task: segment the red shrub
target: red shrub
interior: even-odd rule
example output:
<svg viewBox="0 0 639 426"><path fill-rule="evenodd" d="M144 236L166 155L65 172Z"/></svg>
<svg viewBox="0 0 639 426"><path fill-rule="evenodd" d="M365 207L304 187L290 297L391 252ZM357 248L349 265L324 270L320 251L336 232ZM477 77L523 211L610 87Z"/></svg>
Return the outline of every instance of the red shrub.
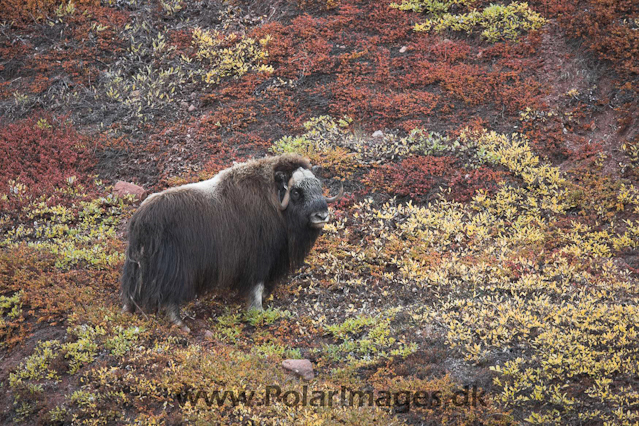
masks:
<svg viewBox="0 0 639 426"><path fill-rule="evenodd" d="M389 2L341 1L339 6L320 16L305 14L286 22L269 23L256 28L251 35L258 39L270 35L268 63L274 68L273 80L280 78L285 84L267 83L249 99L259 117L270 117L264 121L292 124L285 132L297 131L300 124L309 117L326 114L336 116L349 115L368 131L386 128L401 128L408 131L415 127L426 127L449 131L464 125L475 116L490 116L489 121L499 120L504 126L517 117L524 107L539 108L543 105L543 85L538 82L538 71L543 65L538 55L542 40L541 35L529 34L517 43L478 44L471 41L444 39L442 35L415 33L411 30L414 23L424 19L420 15L389 8ZM232 92L217 99L226 108L247 108L248 102L236 101ZM270 119L278 112L277 121ZM229 87L240 85L234 81Z"/></svg>
<svg viewBox="0 0 639 426"><path fill-rule="evenodd" d="M639 53L639 33L636 22L639 17L639 10L636 0L586 0L575 2L567 2L563 0L531 0L530 4L535 7L547 17L556 19L562 28L569 36L579 38L583 41L583 45L595 53L602 59L608 60L611 67L619 74L620 80L632 81L636 83L639 67L637 60Z"/></svg>
<svg viewBox="0 0 639 426"><path fill-rule="evenodd" d="M92 164L91 156L87 151L88 140L80 135L69 123L61 122L48 117L33 117L0 127L0 194L21 194L21 197L10 197L11 207L15 208L17 203L45 194L52 195L55 189L65 187L74 180L81 182L89 181L86 174ZM16 184L24 185L23 189L17 188ZM0 203L7 204L8 200L2 200Z"/></svg>
<svg viewBox="0 0 639 426"><path fill-rule="evenodd" d="M38 17L42 15L47 15L51 13L61 4L66 3L59 0L28 0L24 1L20 0L3 0L0 4L0 15L5 19L10 20L14 19L23 20L26 22L31 22L34 17ZM99 0L79 0L74 3L82 5L90 5L99 4Z"/></svg>
<svg viewBox="0 0 639 426"><path fill-rule="evenodd" d="M498 183L502 181L505 173L500 171L496 171L486 167L482 167L474 170L458 170L455 176L450 180L449 185L451 189L449 198L459 202L463 202L471 200L472 198L479 189L483 189L490 193L494 192L498 188Z"/></svg>
<svg viewBox="0 0 639 426"><path fill-rule="evenodd" d="M455 167L457 160L453 157L416 156L404 160L399 164L388 164L372 171L365 177L364 182L377 190L400 196L409 196L420 201L429 198L441 188L450 190L447 198L461 202L470 200L480 188L492 193L497 187L497 183L503 179L504 173L484 167L473 170Z"/></svg>
<svg viewBox="0 0 639 426"><path fill-rule="evenodd" d="M417 156L403 160L401 164L393 164L385 165L370 172L365 179L366 183L374 187L400 196L421 197L425 196L437 190L439 185L443 185L445 181L444 177L451 174L456 159L451 157Z"/></svg>

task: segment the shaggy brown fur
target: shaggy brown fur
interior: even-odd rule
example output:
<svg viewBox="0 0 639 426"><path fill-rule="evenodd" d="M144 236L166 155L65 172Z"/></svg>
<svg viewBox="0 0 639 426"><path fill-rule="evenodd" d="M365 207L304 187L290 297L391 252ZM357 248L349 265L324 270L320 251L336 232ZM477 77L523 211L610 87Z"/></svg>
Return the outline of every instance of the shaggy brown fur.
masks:
<svg viewBox="0 0 639 426"><path fill-rule="evenodd" d="M321 186L315 177L303 181L295 191L297 198L282 212L280 204L293 174L298 169L310 169L310 161L297 155L283 155L243 163L221 172L216 178L201 183L172 188L149 197L134 214L129 223L129 241L122 278L122 294L125 310L134 311L136 307L148 311L164 308L175 323L187 329L179 318L179 306L208 291L224 289L249 297L254 293L260 299L252 302L253 306L261 308L261 289L271 292L277 281L302 263L320 233L320 229L310 226L309 216L328 213L326 201L321 192Z"/></svg>

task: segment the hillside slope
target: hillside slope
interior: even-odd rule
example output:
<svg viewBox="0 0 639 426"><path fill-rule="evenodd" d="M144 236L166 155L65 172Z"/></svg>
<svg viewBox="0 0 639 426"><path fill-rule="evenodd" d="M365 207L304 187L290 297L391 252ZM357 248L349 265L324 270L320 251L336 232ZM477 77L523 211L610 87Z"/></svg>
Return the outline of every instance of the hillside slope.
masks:
<svg viewBox="0 0 639 426"><path fill-rule="evenodd" d="M470 0L441 1L273 0L266 1L4 0L0 12L0 423L47 424L229 424L628 424L639 421L639 286L639 6L632 0L497 2ZM119 180L134 182L150 192L210 177L237 161L286 152L308 155L331 194L342 182L347 192L304 266L278 287L263 313L245 313L233 295L210 295L183 307L193 334L186 335L161 316L121 314L118 294L128 220L140 202L132 196L114 197L113 186ZM316 377L308 382L286 372L280 364L289 357L311 359Z"/></svg>

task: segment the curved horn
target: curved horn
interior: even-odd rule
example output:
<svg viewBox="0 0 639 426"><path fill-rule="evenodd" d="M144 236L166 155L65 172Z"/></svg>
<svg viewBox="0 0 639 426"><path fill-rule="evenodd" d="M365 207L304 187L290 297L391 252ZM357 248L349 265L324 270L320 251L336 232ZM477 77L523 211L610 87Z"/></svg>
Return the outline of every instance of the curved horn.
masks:
<svg viewBox="0 0 639 426"><path fill-rule="evenodd" d="M336 195L332 197L327 197L326 200L327 203L331 203L336 201L340 199L343 195L343 184L340 184L340 188L337 195Z"/></svg>
<svg viewBox="0 0 639 426"><path fill-rule="evenodd" d="M290 199L290 189L293 183L293 177L291 177L288 182L285 195L284 196L280 206L280 210L283 211L286 209L289 203Z"/></svg>

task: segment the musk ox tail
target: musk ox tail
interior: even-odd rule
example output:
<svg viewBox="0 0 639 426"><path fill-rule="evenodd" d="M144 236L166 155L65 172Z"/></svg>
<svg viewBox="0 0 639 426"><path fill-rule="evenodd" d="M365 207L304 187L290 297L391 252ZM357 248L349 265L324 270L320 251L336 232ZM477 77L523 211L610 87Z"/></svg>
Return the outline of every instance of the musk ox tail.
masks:
<svg viewBox="0 0 639 426"><path fill-rule="evenodd" d="M135 301L134 296L141 288L141 281L142 277L140 267L140 262L132 258L130 248L126 254L126 258L121 278L121 290L123 302L123 311L128 312L134 312L139 307Z"/></svg>
<svg viewBox="0 0 639 426"><path fill-rule="evenodd" d="M144 271L146 264L144 257L144 249L140 244L140 240L139 235L136 235L135 216L129 224L129 244L126 251L126 256L121 279L121 294L124 306L122 311L133 312L137 309L141 309L139 302L141 302L141 294L143 289Z"/></svg>

